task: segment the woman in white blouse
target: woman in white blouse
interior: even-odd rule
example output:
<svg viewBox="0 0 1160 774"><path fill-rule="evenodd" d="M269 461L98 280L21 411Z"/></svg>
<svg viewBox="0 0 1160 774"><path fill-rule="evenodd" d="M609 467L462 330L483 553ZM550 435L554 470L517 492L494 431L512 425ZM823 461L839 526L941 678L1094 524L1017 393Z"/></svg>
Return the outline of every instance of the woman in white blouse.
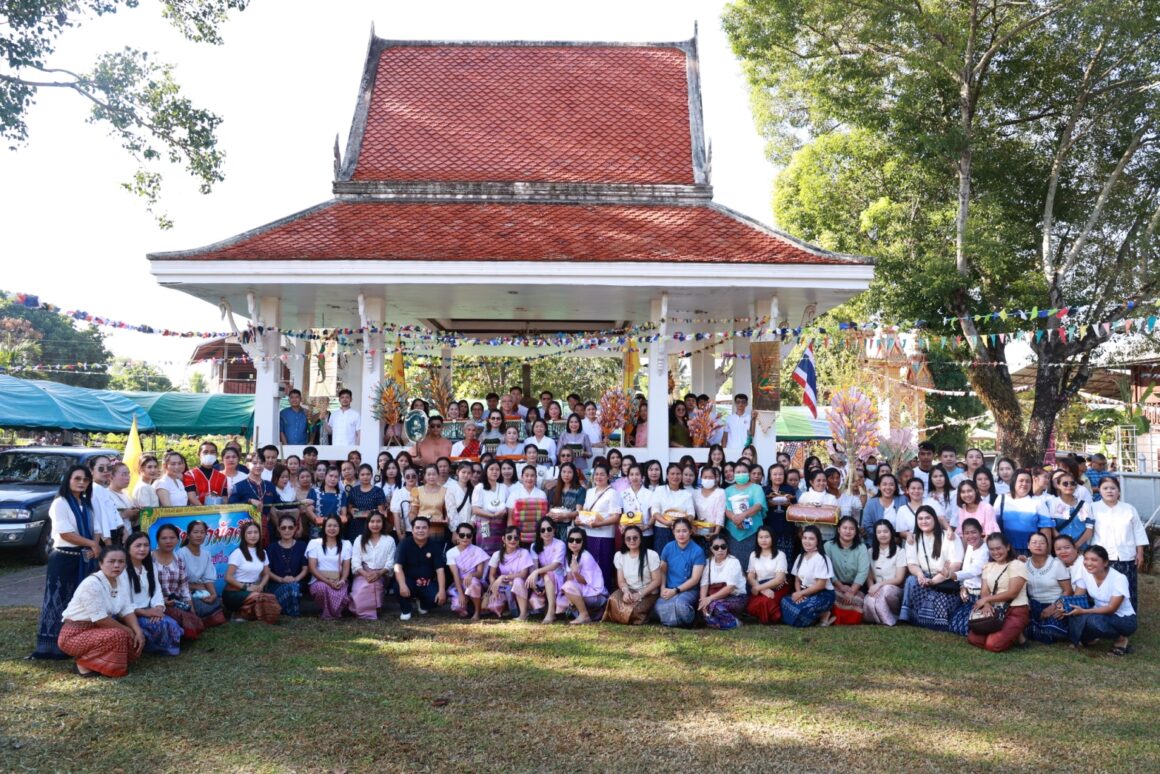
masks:
<svg viewBox="0 0 1160 774"><path fill-rule="evenodd" d="M903 588L908 572L906 554L890 521L881 518L873 526L873 543L870 553L870 584L864 600L863 619L865 623L892 626L897 624L902 602Z"/></svg>
<svg viewBox="0 0 1160 774"><path fill-rule="evenodd" d="M608 601L603 621L631 625L644 624L658 597L662 579L659 554L644 547L643 531L636 525L629 525L623 529L624 545L614 559L617 575L617 587Z"/></svg>
<svg viewBox="0 0 1160 774"><path fill-rule="evenodd" d="M268 556L261 546L261 529L255 522L244 522L241 528L240 545L229 555L225 581L226 586L222 596L226 608L234 612L237 620L261 620L271 624L277 623L282 611L276 597L265 590L270 576Z"/></svg>
<svg viewBox="0 0 1160 774"><path fill-rule="evenodd" d="M160 467L156 458L152 455L145 455L140 458L138 465L139 482L132 493L133 500L138 508L153 508L161 506L156 491L153 486L159 474Z"/></svg>
<svg viewBox="0 0 1160 774"><path fill-rule="evenodd" d="M1030 619L1025 636L1046 644L1067 640L1068 635L1067 623L1063 615L1063 597L1073 594L1068 567L1050 554L1048 537L1041 532L1030 536L1028 544L1030 556L1026 563L1028 578L1026 585L1030 608Z"/></svg>
<svg viewBox="0 0 1160 774"><path fill-rule="evenodd" d="M165 474L153 484L161 507L184 507L192 503L197 505L196 497L187 492L184 483L183 476L186 465L184 458L178 451L168 451L164 457L164 464Z"/></svg>
<svg viewBox="0 0 1160 774"><path fill-rule="evenodd" d="M141 654L146 643L132 606L131 592L124 574L128 559L124 549L118 546L103 548L99 560L99 569L81 582L63 614L63 621L58 640L60 649L77 660L73 671L83 677L102 675L113 678L124 677L129 667Z"/></svg>
<svg viewBox="0 0 1160 774"><path fill-rule="evenodd" d="M960 584L960 599L963 604L958 607L952 617L950 631L966 638L968 631L970 614L980 594L983 568L989 560L989 553L985 540L985 532L979 520L973 517L966 517L960 522L959 527L964 548L960 569L955 570L952 577Z"/></svg>
<svg viewBox="0 0 1160 774"><path fill-rule="evenodd" d="M791 573L794 577L794 593L781 599L782 617L786 624L797 627L807 627L819 623L824 626L832 624L831 610L836 599L832 583L833 568L823 549L821 530L813 524L803 527L801 538L802 551L795 560Z"/></svg>
<svg viewBox="0 0 1160 774"><path fill-rule="evenodd" d="M352 548L350 542L341 538L342 526L340 519L335 516L327 516L323 523L321 537L313 539L308 543L306 554L309 567L311 596L320 607L322 620L335 620L340 619L350 603L347 585L351 569Z"/></svg>
<svg viewBox="0 0 1160 774"><path fill-rule="evenodd" d="M352 544L351 571L354 575L350 606L353 613L363 620L377 620L378 609L381 605L384 586L383 578L392 572L395 560L396 544L393 538L385 533L385 520L381 513L373 512L368 519L365 532Z"/></svg>
<svg viewBox="0 0 1160 774"><path fill-rule="evenodd" d="M717 536L710 543L710 557L700 579L700 597L697 609L708 627L719 629L732 629L741 625L737 617L746 607L746 577L739 560L728 553L729 545L723 536Z"/></svg>
<svg viewBox="0 0 1160 774"><path fill-rule="evenodd" d="M746 612L763 624L772 624L781 621L780 601L790 590L786 582L787 572L787 560L785 552L778 549L776 540L769 525L763 525L757 529L755 537L755 549L749 557L746 577L750 594L746 606Z"/></svg>
<svg viewBox="0 0 1160 774"><path fill-rule="evenodd" d="M584 510L596 514L596 518L586 521L581 517L577 518L576 525L584 529L587 538L586 549L596 561L604 578L604 589L616 588L616 573L613 561L616 549L615 540L623 508L621 496L610 484L608 465L598 464L592 468L593 487L586 491Z"/></svg>
<svg viewBox="0 0 1160 774"><path fill-rule="evenodd" d="M814 505L840 507L839 499L827 490L827 483L826 474L820 469L815 469L807 474L807 488L798 499L798 503L804 505ZM828 525L810 525L817 527L823 541L832 539L836 533L836 526Z"/></svg>
<svg viewBox="0 0 1160 774"><path fill-rule="evenodd" d="M1114 476L1107 476L1099 484L1100 501L1092 505L1092 515L1095 522L1092 544L1102 546L1107 552L1111 568L1117 571L1127 579L1130 592L1130 601L1135 610L1139 609L1137 586L1137 574L1144 561L1144 548L1149 542L1140 517L1134 506L1122 501L1119 481Z"/></svg>
<svg viewBox="0 0 1160 774"><path fill-rule="evenodd" d="M478 545L491 554L503 547L503 536L507 522L507 505L508 493L507 488L501 481L501 467L499 461L491 460L484 466L483 480L472 492L472 507L473 523L476 528L476 540Z"/></svg>
<svg viewBox="0 0 1160 774"><path fill-rule="evenodd" d="M958 587L952 577L962 561L958 541L953 531L944 530L933 507L922 504L917 511L914 537L906 543L907 562L910 573L905 585L900 619L936 631L949 631L951 618L960 603ZM915 489L913 479L908 487L908 494Z"/></svg>
<svg viewBox="0 0 1160 774"><path fill-rule="evenodd" d="M138 531L128 537L125 546L129 561L125 574L128 578L132 603L140 628L145 637L145 650L152 653L173 656L179 655L179 646L183 631L176 620L166 616L164 596L153 566L149 535Z"/></svg>
<svg viewBox="0 0 1160 774"><path fill-rule="evenodd" d="M1128 639L1137 629L1136 611L1128 597L1128 584L1125 576L1110 566L1108 553L1103 546L1096 544L1087 548L1083 555L1084 572L1077 584L1077 592L1086 593L1094 604L1088 609L1076 606L1065 605L1071 640L1076 649L1100 639L1114 639L1109 655L1122 656L1131 652Z"/></svg>
<svg viewBox="0 0 1160 774"><path fill-rule="evenodd" d="M666 472L666 485L653 491L650 506L654 531L654 549L659 555L663 553L664 547L673 540L672 525L674 520L682 514L691 520L696 512L691 492L683 488L682 470L678 463L669 463Z"/></svg>
<svg viewBox="0 0 1160 774"><path fill-rule="evenodd" d="M915 532L918 511L925 504L938 517L938 509L932 504L926 504L925 488L922 479L912 478L907 482L904 492L906 500L892 509L887 510L885 517L892 522L901 539L907 541L913 537Z"/></svg>

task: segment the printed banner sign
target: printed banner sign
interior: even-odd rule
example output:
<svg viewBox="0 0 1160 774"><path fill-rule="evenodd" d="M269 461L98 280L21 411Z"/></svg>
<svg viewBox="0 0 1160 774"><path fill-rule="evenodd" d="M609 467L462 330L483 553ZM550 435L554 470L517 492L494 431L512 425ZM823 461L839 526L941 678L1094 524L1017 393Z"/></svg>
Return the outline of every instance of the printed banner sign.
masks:
<svg viewBox="0 0 1160 774"><path fill-rule="evenodd" d="M141 527L149 536L152 545L156 546L157 531L162 525L171 524L177 527L180 532L180 537L184 541L189 524L195 521L202 521L208 525L207 536L201 550L210 553L217 575L217 588L219 596L224 588L229 555L239 546L242 524L256 521L261 525L252 506L247 504L231 504L227 505L168 508L143 508L140 515Z"/></svg>
<svg viewBox="0 0 1160 774"><path fill-rule="evenodd" d="M771 411L775 412L780 410L780 390L781 342L758 342L754 341L751 346L753 392L753 410L758 411Z"/></svg>

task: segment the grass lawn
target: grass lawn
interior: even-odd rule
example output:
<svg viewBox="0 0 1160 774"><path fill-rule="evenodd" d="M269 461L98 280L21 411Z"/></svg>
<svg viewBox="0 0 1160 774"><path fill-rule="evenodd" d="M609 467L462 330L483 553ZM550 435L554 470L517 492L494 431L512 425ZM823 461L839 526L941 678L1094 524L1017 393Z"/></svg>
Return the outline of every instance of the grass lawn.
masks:
<svg viewBox="0 0 1160 774"><path fill-rule="evenodd" d="M502 623L464 624L445 615L375 622L300 620L273 627L255 623L233 624L210 631L177 660L146 656L123 681L81 680L68 673L68 664L22 661L31 648L37 612L27 608L0 609L0 770L385 771L681 770L686 771L967 771L1012 770L1156 771L1160 766L1157 720L1160 716L1160 577L1140 579L1146 617L1128 658L1105 657L1106 646L1082 656L1061 645L993 655L970 647L963 639L909 628L858 627L805 630L747 625L733 632Z"/></svg>

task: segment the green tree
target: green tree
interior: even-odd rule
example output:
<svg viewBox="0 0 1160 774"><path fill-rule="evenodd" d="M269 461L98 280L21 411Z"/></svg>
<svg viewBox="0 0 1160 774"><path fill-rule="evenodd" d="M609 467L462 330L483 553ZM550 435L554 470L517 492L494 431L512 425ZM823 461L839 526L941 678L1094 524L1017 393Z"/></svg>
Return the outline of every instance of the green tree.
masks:
<svg viewBox="0 0 1160 774"><path fill-rule="evenodd" d="M143 198L163 229L173 225L164 214L156 212L163 178L159 169L162 160L184 165L205 194L221 179L224 155L217 147L216 130L222 119L185 98L173 76L173 66L157 60L157 54L130 48L101 54L86 73L60 67L53 58L62 35L101 16L137 8L139 0L28 0L0 4L0 136L14 146L27 141L26 114L41 89L71 90L91 104L90 122L105 126L138 165L131 179L121 185ZM190 41L220 44L218 29L231 10L244 10L249 0L159 0L161 14Z"/></svg>
<svg viewBox="0 0 1160 774"><path fill-rule="evenodd" d="M1153 308L1150 304L1129 310L1123 300L1154 298L1160 289L1155 232L1160 222L1160 143L1156 130L1160 93L1160 0L1056 0L838 4L817 0L737 0L725 10L724 25L754 87L756 113L775 157L789 165L779 181L777 220L795 235L875 257L878 268L870 295L875 310L894 321L921 322L932 336L962 337L962 347L950 357L980 362L966 372L971 385L995 417L998 446L1027 465L1041 459L1056 419L1090 376L1103 324ZM1032 326L1043 334L1030 344L1040 365L1032 403L1018 401L1007 366L1006 343L986 334ZM1033 310L1029 320L992 319L991 312L1004 309ZM1082 305L1065 323L1049 310ZM1061 340L1057 331L1066 325L1072 334Z"/></svg>
<svg viewBox="0 0 1160 774"><path fill-rule="evenodd" d="M536 360L531 363L531 399L538 401L538 392L547 389L563 404L566 395L575 392L585 399L598 400L606 389L621 385L623 376L622 359L614 357L572 357L562 356ZM521 360L502 357L458 356L454 359L453 378L453 391L456 398L482 400L490 391L502 394L514 386L521 386ZM409 364L406 370L409 397L422 397L429 394L431 368L425 365Z"/></svg>
<svg viewBox="0 0 1160 774"><path fill-rule="evenodd" d="M174 390L172 382L160 369L147 363L131 361L126 358L117 357L110 371L110 389L128 391L167 392Z"/></svg>
<svg viewBox="0 0 1160 774"><path fill-rule="evenodd" d="M191 376L189 382L189 392L196 393L205 393L208 391L206 381L204 375L200 372L194 372Z"/></svg>
<svg viewBox="0 0 1160 774"><path fill-rule="evenodd" d="M50 380L81 387L102 388L108 386L109 376L102 369L107 368L112 356L105 348L103 335L95 326L76 327L70 319L54 311L24 306L6 294L0 293L0 324L5 328L14 327L27 328L23 323L29 323L35 333L26 334L30 338L34 338L40 354L32 356L36 362L51 369L82 364L85 368L74 373L53 371L45 373L27 371L17 374L24 378Z"/></svg>

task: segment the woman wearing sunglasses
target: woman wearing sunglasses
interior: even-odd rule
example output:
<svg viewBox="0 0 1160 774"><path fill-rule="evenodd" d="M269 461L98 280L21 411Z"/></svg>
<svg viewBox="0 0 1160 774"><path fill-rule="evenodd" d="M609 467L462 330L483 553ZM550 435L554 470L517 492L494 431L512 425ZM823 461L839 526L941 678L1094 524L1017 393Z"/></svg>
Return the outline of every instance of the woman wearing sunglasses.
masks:
<svg viewBox="0 0 1160 774"><path fill-rule="evenodd" d="M564 542L555 538L555 525L552 519L545 516L537 524L536 537L530 553L537 566L529 573L528 584L532 612L546 611L543 623L550 624L555 621L558 594L564 583L566 551Z"/></svg>
<svg viewBox="0 0 1160 774"><path fill-rule="evenodd" d="M486 552L474 544L475 528L469 523L462 523L455 530L455 546L447 552L446 560L453 582L449 592L451 599L451 610L462 618L466 618L469 613L468 607L470 602L471 621L476 622L480 620L481 602L486 580L489 557Z"/></svg>
<svg viewBox="0 0 1160 774"><path fill-rule="evenodd" d="M729 553L729 543L719 534L710 541L710 558L701 577L698 609L708 627L719 629L733 629L741 624L737 617L745 608L747 598L745 575L739 560Z"/></svg>
<svg viewBox="0 0 1160 774"><path fill-rule="evenodd" d="M489 578L488 589L484 606L498 617L502 619L505 607L518 616L515 620L526 621L528 614L528 587L527 582L530 572L535 568L535 561L528 550L520 545L520 535L518 527L507 527L502 536L502 547L492 555L488 565Z"/></svg>
<svg viewBox="0 0 1160 774"><path fill-rule="evenodd" d="M602 620L619 624L640 625L646 621L658 597L662 578L659 571L661 562L658 553L645 547L642 529L636 525L628 525L623 532L624 545L613 559L617 574L617 589L609 599L605 614Z"/></svg>
<svg viewBox="0 0 1160 774"><path fill-rule="evenodd" d="M568 534L566 542L566 573L560 596L557 600L557 611L575 616L570 624L586 624L600 619L608 596L601 569L594 557L586 548L588 537L583 528L573 527Z"/></svg>

